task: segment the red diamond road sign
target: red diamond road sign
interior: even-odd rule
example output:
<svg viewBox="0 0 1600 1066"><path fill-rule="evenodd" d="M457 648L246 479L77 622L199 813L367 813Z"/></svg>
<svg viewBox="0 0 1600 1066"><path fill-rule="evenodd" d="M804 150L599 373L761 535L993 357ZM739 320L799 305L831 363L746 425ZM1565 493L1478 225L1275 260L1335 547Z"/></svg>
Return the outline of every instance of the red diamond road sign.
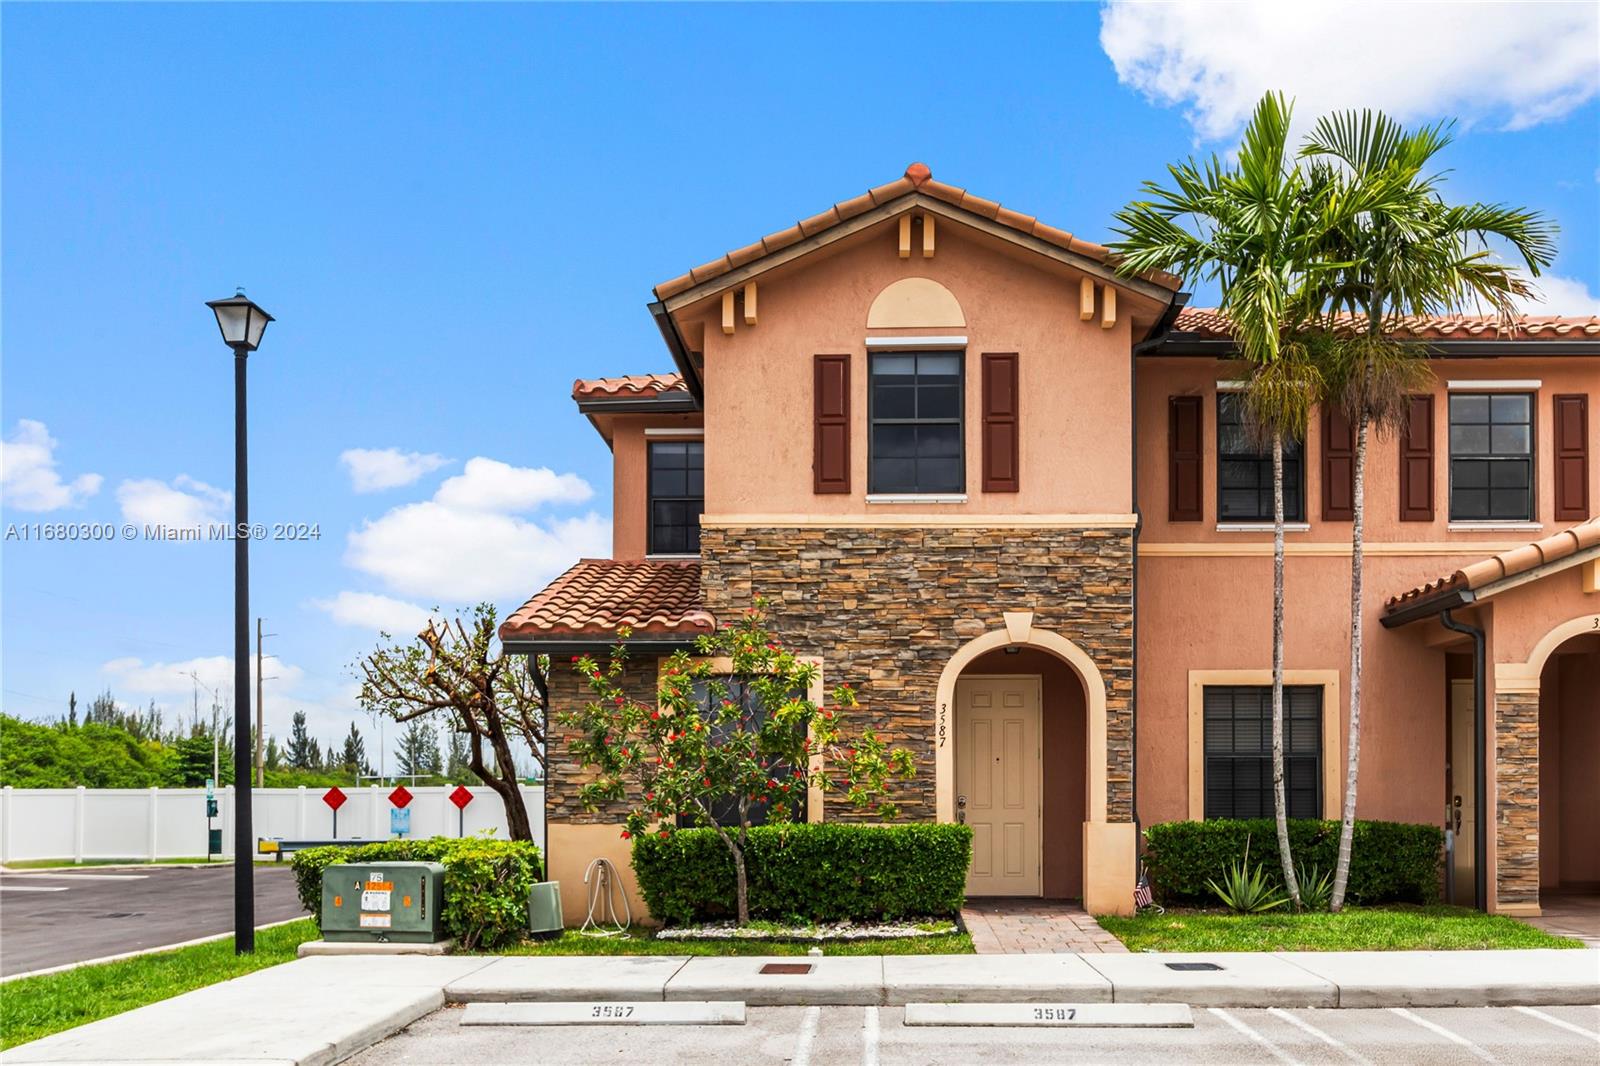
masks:
<svg viewBox="0 0 1600 1066"><path fill-rule="evenodd" d="M402 785L397 787L390 793L388 798L395 807L403 809L407 806L414 796Z"/></svg>
<svg viewBox="0 0 1600 1066"><path fill-rule="evenodd" d="M337 787L332 787L322 797L323 802L329 806L332 810L336 811L346 802L347 798L346 794Z"/></svg>
<svg viewBox="0 0 1600 1066"><path fill-rule="evenodd" d="M460 809L464 809L473 799L473 794L464 786L459 786L451 792L448 797L451 802Z"/></svg>

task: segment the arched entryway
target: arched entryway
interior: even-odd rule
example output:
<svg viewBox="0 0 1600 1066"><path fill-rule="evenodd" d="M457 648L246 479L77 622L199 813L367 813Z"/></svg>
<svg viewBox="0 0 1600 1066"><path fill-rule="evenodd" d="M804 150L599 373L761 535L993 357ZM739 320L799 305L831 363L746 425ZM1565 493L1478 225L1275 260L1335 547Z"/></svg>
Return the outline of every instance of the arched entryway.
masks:
<svg viewBox="0 0 1600 1066"><path fill-rule="evenodd" d="M1545 920L1557 918L1565 911L1578 911L1570 917L1587 917L1591 934L1600 935L1600 778L1595 775L1600 763L1600 630L1569 636L1548 655L1539 676L1539 904Z"/></svg>
<svg viewBox="0 0 1600 1066"><path fill-rule="evenodd" d="M957 786L988 788L990 801L1035 808L1035 818L988 817L984 856L975 859L974 894L1081 896L1090 913L1125 913L1131 910L1136 838L1132 823L1107 823L1106 685L1091 656L1060 633L1034 626L1032 612L1007 612L1004 627L980 635L958 649L942 670L937 693L935 784L938 820L946 822L964 820ZM981 743L990 773L977 775L973 760ZM968 793L967 819L972 820L975 796ZM983 722L984 737L974 733L972 722ZM998 834L1010 834L1013 849Z"/></svg>
<svg viewBox="0 0 1600 1066"><path fill-rule="evenodd" d="M1050 899L1082 898L1082 828L1086 818L1086 720L1083 682L1066 662L1047 652L1027 646L989 650L968 665L957 680L954 711L955 783L958 821L964 816L974 827L974 857L969 886L970 895L1039 896Z"/></svg>

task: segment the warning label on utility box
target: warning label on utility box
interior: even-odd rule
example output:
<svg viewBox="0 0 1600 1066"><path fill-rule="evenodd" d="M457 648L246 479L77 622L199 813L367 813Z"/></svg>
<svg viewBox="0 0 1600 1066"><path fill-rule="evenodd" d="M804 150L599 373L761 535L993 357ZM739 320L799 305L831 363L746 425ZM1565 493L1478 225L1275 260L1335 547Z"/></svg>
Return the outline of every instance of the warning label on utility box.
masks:
<svg viewBox="0 0 1600 1066"><path fill-rule="evenodd" d="M391 914L374 914L362 913L359 922L361 928L390 928L392 923Z"/></svg>
<svg viewBox="0 0 1600 1066"><path fill-rule="evenodd" d="M365 911L387 911L391 909L391 890L373 890L369 889L362 892L361 903L361 909Z"/></svg>

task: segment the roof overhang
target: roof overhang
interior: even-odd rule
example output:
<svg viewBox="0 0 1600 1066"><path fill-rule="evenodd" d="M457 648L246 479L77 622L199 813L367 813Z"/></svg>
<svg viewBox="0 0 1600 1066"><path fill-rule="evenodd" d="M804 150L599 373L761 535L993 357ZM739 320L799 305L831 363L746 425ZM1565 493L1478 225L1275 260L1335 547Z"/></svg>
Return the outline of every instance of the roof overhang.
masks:
<svg viewBox="0 0 1600 1066"><path fill-rule="evenodd" d="M615 633L576 634L569 636L539 636L522 638L516 637L502 638L501 642L504 653L531 655L548 654L552 656L605 652L620 644L634 651L669 653L682 649L692 649L703 632L677 634L650 633L633 635L621 641Z"/></svg>
<svg viewBox="0 0 1600 1066"><path fill-rule="evenodd" d="M1445 610L1454 610L1481 603L1503 593L1575 567L1600 561L1600 543L1555 560L1490 581L1476 589L1459 586L1444 589L1432 595L1401 603L1379 619L1385 628L1396 628L1421 619L1434 617Z"/></svg>
<svg viewBox="0 0 1600 1066"><path fill-rule="evenodd" d="M1178 286L1163 285L1139 276L1124 276L1101 260L1059 246L918 190L886 202L804 238L660 300L649 306L669 315L730 288L734 288L818 250L912 210L920 210L955 223L964 225L1014 246L1025 249L1165 305L1170 302Z"/></svg>
<svg viewBox="0 0 1600 1066"><path fill-rule="evenodd" d="M1568 357L1600 356L1600 340L1552 340L1516 338L1432 340L1424 338L1398 340L1399 344L1423 346L1431 358ZM1181 356L1231 360L1239 357L1232 339L1210 337L1188 332L1171 331L1161 338L1160 342L1140 350L1138 354L1148 356Z"/></svg>

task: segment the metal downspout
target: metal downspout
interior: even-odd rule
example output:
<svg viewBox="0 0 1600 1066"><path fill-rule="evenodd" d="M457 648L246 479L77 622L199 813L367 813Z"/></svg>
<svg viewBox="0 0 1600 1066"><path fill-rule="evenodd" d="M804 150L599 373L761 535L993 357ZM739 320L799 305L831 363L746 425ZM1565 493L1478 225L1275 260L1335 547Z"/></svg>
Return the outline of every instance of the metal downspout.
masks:
<svg viewBox="0 0 1600 1066"><path fill-rule="evenodd" d="M1469 636L1473 639L1474 731L1474 799L1475 811L1474 848L1475 908L1481 911L1487 910L1487 831L1488 815L1486 799L1487 768L1486 763L1487 721L1486 700L1486 638L1483 628L1455 620L1449 608L1440 613L1440 622L1446 629Z"/></svg>

